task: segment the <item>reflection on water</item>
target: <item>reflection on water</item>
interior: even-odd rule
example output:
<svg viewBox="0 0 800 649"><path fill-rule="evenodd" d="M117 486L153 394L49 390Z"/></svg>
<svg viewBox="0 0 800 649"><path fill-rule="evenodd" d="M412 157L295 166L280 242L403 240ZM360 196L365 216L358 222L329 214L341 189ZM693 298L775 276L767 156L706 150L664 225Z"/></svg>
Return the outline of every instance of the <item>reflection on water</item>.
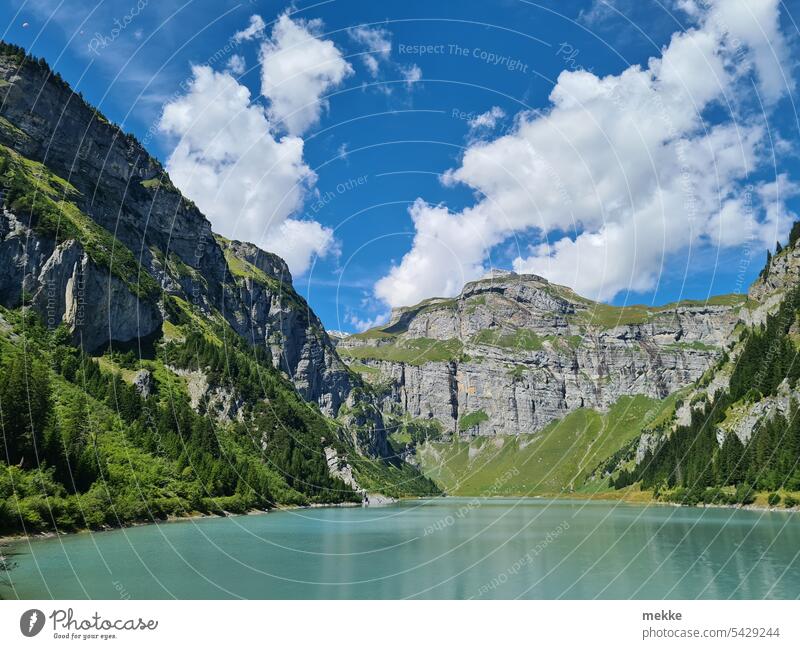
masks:
<svg viewBox="0 0 800 649"><path fill-rule="evenodd" d="M800 519L794 514L717 509L695 509L594 502L499 499L479 501L449 498L426 501L411 501L389 507L310 509L222 519L214 518L138 527L112 532L76 535L22 544L18 567L12 574L17 596L29 598L373 598L728 598L797 598L800 594ZM14 597L14 591L4 590L4 597Z"/></svg>

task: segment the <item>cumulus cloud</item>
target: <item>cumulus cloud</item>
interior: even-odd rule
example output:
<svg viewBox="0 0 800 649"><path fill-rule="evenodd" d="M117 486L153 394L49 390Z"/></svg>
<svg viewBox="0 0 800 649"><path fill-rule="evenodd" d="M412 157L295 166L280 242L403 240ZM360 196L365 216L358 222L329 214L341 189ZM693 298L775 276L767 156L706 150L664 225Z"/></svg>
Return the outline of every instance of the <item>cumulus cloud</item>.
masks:
<svg viewBox="0 0 800 649"><path fill-rule="evenodd" d="M252 102L249 90L226 72L217 72L206 66L195 66L189 92L165 106L160 125L162 131L179 139L167 162L167 168L176 185L209 217L216 231L226 236L250 241L285 258L293 274L300 275L306 271L314 255L323 255L335 249L332 231L315 222L294 220L290 217L301 208L307 189L315 183L315 176L303 160L303 140L295 135L276 138L264 107Z"/></svg>
<svg viewBox="0 0 800 649"><path fill-rule="evenodd" d="M258 15L251 15L248 26L244 29L236 32L233 37L234 42L239 43L259 38L265 33L266 28L266 24L262 17Z"/></svg>
<svg viewBox="0 0 800 649"><path fill-rule="evenodd" d="M788 49L778 27L778 0L716 0L699 15L694 28L674 34L659 56L604 78L584 70L563 71L551 93L548 110L517 114L513 130L499 138L474 141L466 150L460 165L443 176L444 184L466 184L479 198L474 205L457 213L418 199L409 212L416 228L411 251L375 285L375 295L393 306L413 303L433 295L454 295L465 282L482 275L491 249L518 236L536 234L545 242L522 250L512 264L517 272L532 272L571 286L588 297L607 300L626 288L641 291L652 289L668 256L694 245L736 246L746 240L773 245L785 233L789 220L782 196L765 202L764 184L749 178L767 157L769 142L759 107L744 101L752 73L767 103L777 101L792 85L782 78L788 68ZM706 122L702 115L713 106L732 106L734 114ZM778 44L768 51L769 40Z"/></svg>
<svg viewBox="0 0 800 649"><path fill-rule="evenodd" d="M387 29L359 25L348 29L347 32L349 36L353 41L366 48L366 51L361 54L361 59L367 69L372 77L377 77L380 67L380 62L389 60L391 53L391 34Z"/></svg>
<svg viewBox="0 0 800 649"><path fill-rule="evenodd" d="M328 105L326 94L341 84L346 77L353 74L353 70L333 41L325 39L319 35L323 24L318 20L292 20L285 12L276 21L269 39L262 44L260 50L260 61L262 68L261 90L263 94L269 101L268 113L271 120L282 125L290 135L300 135L319 121L322 112Z"/></svg>

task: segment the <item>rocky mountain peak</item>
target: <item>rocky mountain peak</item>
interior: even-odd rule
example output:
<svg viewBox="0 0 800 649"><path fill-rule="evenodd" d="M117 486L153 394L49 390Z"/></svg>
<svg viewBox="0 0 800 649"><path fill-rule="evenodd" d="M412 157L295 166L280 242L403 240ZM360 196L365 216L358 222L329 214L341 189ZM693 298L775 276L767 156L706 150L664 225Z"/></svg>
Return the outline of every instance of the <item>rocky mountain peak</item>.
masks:
<svg viewBox="0 0 800 649"><path fill-rule="evenodd" d="M532 433L579 407L606 410L622 396L640 394L660 399L698 379L718 358L747 298L742 295L721 296L707 301L686 301L660 307L640 305L618 307L591 301L537 275L495 272L467 284L456 298L432 298L410 308L395 310L391 323L338 342L341 355L356 360L366 378L390 386L383 405L389 412L401 408L408 415L438 420L446 431L469 436Z"/></svg>
<svg viewBox="0 0 800 649"><path fill-rule="evenodd" d="M251 244L216 236L204 214L173 185L160 163L149 155L135 137L128 135L89 105L41 60L30 59L21 48L0 42L0 168L7 185L0 214L0 303L12 309L20 305L27 294L50 328L65 322L77 342L93 352L104 350L110 344L137 345L140 351L162 336L165 321L195 324L203 321L228 326L252 345L269 349L275 366L289 377L303 398L318 405L326 415L335 416L361 380L343 364L316 314L292 286L292 277L284 260ZM385 449L385 435L379 415L370 420L371 439L365 448Z"/></svg>

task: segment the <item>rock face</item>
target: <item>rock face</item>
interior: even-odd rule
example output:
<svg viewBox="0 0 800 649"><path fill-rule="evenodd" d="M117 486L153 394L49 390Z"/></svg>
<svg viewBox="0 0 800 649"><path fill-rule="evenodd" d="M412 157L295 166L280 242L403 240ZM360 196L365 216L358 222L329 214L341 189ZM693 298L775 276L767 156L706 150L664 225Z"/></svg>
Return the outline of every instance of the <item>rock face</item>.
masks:
<svg viewBox="0 0 800 649"><path fill-rule="evenodd" d="M366 365L384 389L383 410L439 420L447 432L468 437L475 435L510 435L535 432L576 408L587 407L604 411L622 395L641 394L660 399L698 379L722 352L722 346L735 325L746 296L726 296L709 303L681 303L665 307L649 308L640 306L617 308L587 301L566 288L551 284L537 275L495 274L467 285L456 299L430 300L411 308L395 311L390 325L339 341L339 353ZM447 350L451 358L438 360Z"/></svg>
<svg viewBox="0 0 800 649"><path fill-rule="evenodd" d="M160 335L168 311L165 299L175 296L211 320L220 316L252 345L270 349L275 366L286 373L304 398L319 405L325 414L334 416L362 381L341 362L319 319L292 287L292 278L283 260L250 244L216 238L207 219L171 183L164 169L135 139L107 121L46 66L5 48L0 52L0 153L39 163L57 177L61 194L52 200L68 201L88 222L133 259L138 270L157 290L141 295L114 263L113 253L105 264L94 261L82 238L56 236L37 227L35 211L13 206L0 191L0 303L8 307L18 307L27 296L49 327L65 322L76 340L91 351L102 349L110 342L132 343ZM385 433L379 416L366 448L385 448Z"/></svg>
<svg viewBox="0 0 800 649"><path fill-rule="evenodd" d="M161 312L155 302L141 300L120 278L94 263L76 240L68 240L57 245L53 240L41 237L25 225L10 211L3 209L0 218L0 301L6 307L21 304L23 293L30 295L30 303L41 315L45 323L52 328L65 322L72 332L76 342L91 350L106 345L108 341L125 342L149 337L160 330L162 322Z"/></svg>
<svg viewBox="0 0 800 649"><path fill-rule="evenodd" d="M635 458L637 463L642 462L647 451L654 451L661 441L679 426L686 426L690 424L693 411L702 409L707 401L713 402L717 395L729 390L733 368L737 363L746 338L742 336L747 330L765 324L769 315L774 315L789 292L800 283L800 248L795 245L785 248L771 257L768 265L748 290L746 306L739 310L739 326L732 330L726 328L727 334L722 342L727 352L726 361L715 366L712 373L686 391L685 395L679 402L673 419L664 429L642 434L639 440ZM724 419L716 428L717 441L721 446L728 434L735 434L743 444L747 443L762 423L776 416L788 417L793 403L800 403L800 391L784 379L773 394L758 398L746 397L729 406ZM789 328L789 334L796 338L800 337L800 322L796 319Z"/></svg>

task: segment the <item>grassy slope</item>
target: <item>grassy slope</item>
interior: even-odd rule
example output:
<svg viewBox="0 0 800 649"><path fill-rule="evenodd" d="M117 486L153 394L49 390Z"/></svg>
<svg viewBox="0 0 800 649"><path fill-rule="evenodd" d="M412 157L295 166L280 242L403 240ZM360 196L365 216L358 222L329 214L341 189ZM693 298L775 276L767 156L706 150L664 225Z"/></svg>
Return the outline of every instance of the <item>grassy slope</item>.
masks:
<svg viewBox="0 0 800 649"><path fill-rule="evenodd" d="M6 201L14 211L24 219L33 218L35 231L40 234L52 236L59 242L71 239L79 240L90 258L98 265L108 269L140 297L156 295L160 289L158 283L141 267L133 254L110 233L82 212L75 203L79 195L76 189L66 181L52 173L46 166L26 158L4 145L0 145L0 168L2 172L1 183L7 190Z"/></svg>
<svg viewBox="0 0 800 649"><path fill-rule="evenodd" d="M581 489L589 472L640 433L643 427L658 417L663 409L671 406L670 400L659 401L638 395L621 397L607 414L588 409L580 409L553 423L537 434L491 438L478 438L468 442L427 443L419 448L417 454L424 473L451 495L521 495L550 494Z"/></svg>
<svg viewBox="0 0 800 649"><path fill-rule="evenodd" d="M747 296L743 294L725 294L711 297L707 300L684 300L660 306L635 305L621 306L616 306L600 303L591 303L580 315L585 324L602 328L611 328L626 325L643 324L653 317L678 308L696 306L744 306L747 301Z"/></svg>
<svg viewBox="0 0 800 649"><path fill-rule="evenodd" d="M434 482L407 463L400 461L393 464L383 462L352 454L348 459L360 486L369 492L378 492L394 498L431 496L439 495L441 491Z"/></svg>
<svg viewBox="0 0 800 649"><path fill-rule="evenodd" d="M455 339L445 340L436 340L425 338L402 340L394 344L385 344L378 346L368 346L351 348L343 347L338 348L339 355L343 358L350 359L375 359L407 363L413 365L420 365L430 362L446 362L460 358L463 348L461 342Z"/></svg>

